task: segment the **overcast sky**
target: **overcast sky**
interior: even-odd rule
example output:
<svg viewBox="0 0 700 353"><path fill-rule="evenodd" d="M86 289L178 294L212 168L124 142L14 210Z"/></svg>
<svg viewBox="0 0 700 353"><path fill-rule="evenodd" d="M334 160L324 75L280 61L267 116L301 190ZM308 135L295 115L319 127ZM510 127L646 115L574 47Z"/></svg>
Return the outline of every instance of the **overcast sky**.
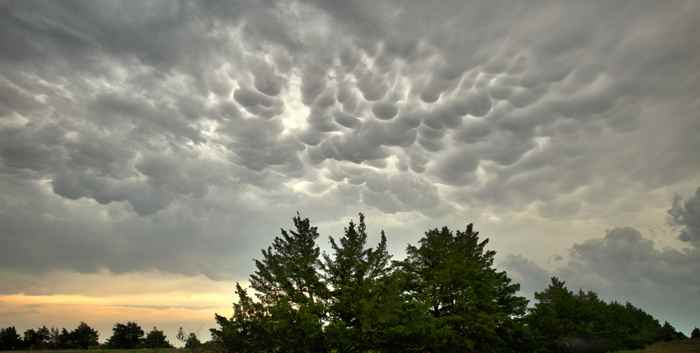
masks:
<svg viewBox="0 0 700 353"><path fill-rule="evenodd" d="M135 320L147 327L163 327L172 339L178 325L205 335L215 312L230 313L234 280L245 281L258 254L298 210L319 226L323 241L359 212L364 212L374 237L384 228L396 258L428 228L446 225L457 229L472 221L498 253L498 264L520 282L526 295L543 288L554 273L575 288L595 289L606 299L628 300L687 332L700 322L700 1L581 1L564 3L527 1L243 1L14 1L0 2L0 326L76 326L81 319L101 329L104 339L115 321Z"/></svg>

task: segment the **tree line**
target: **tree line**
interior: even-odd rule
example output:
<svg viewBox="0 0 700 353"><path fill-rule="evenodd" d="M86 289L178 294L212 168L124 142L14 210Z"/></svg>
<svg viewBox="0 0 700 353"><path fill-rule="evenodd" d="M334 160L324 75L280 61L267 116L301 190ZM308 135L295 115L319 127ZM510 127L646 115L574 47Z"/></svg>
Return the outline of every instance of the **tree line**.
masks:
<svg viewBox="0 0 700 353"><path fill-rule="evenodd" d="M481 239L471 223L463 230L452 231L446 227L427 231L416 245L408 245L404 261L393 261L387 249L387 238L382 230L378 244L372 247L367 245L368 238L364 216L360 214L358 223L350 222L339 238L330 237L331 253L322 253L317 243L319 233L309 220L298 215L293 218L293 228L282 231L254 262L255 269L247 289L236 282L233 317L214 316L219 327L211 330L213 340L227 353L253 353L282 352L297 353L424 352L533 352L550 353L573 352L599 352L640 348L658 340L672 340L686 337L667 322L663 324L641 309L629 303L605 302L592 292L572 292L559 278L552 278L549 286L536 294L533 306L523 297L518 295L519 285L494 267L495 251L487 249L488 239Z"/></svg>
<svg viewBox="0 0 700 353"><path fill-rule="evenodd" d="M488 239L481 239L471 223L463 230L453 231L446 227L428 230L417 243L407 246L405 260L395 261L388 251L387 238L382 230L378 243L372 247L367 245L368 236L364 216L360 214L358 223L351 221L339 238L330 237L331 253L322 253L317 243L319 234L308 218L293 217L293 229L282 231L254 262L256 270L251 274L249 289L236 282L232 318L215 315L218 327L211 330L212 341L203 344L228 353L293 353L474 352L485 353L533 352L540 353L597 352L639 348L654 342L686 338L667 322L662 324L648 313L630 303L606 302L591 291L571 291L565 282L555 277L547 287L536 294L533 304L518 294L519 285L494 266L495 251L487 249ZM39 328L26 330L21 337L14 327L0 329L0 350L37 349L72 349L98 346L98 332L83 322L75 330ZM114 324L112 335L101 347L120 349L172 347L164 333L155 327L146 334L136 322ZM180 329L176 338L193 350L202 345L194 333L186 334ZM690 335L700 339L700 329L695 328Z"/></svg>
<svg viewBox="0 0 700 353"><path fill-rule="evenodd" d="M0 351L9 350L52 350L75 349L86 349L94 347L121 349L150 348L168 348L172 347L163 331L159 330L155 327L146 334L136 322L118 323L114 324L112 336L103 345L99 345L99 332L82 321L75 330L42 327L35 329L27 329L21 337L15 327L0 328ZM193 332L183 340L188 346L197 345L199 341ZM180 334L184 334L181 329Z"/></svg>

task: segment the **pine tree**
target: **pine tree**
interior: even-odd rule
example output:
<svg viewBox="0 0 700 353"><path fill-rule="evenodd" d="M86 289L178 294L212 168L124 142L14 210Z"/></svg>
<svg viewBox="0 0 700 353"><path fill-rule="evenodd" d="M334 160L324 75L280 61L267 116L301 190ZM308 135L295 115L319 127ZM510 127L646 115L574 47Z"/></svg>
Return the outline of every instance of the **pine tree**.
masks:
<svg viewBox="0 0 700 353"><path fill-rule="evenodd" d="M235 290L235 296L239 299L233 306L233 316L230 320L217 314L214 316L220 329L211 329L212 340L216 342L228 352L244 353L261 352L267 351L268 339L266 328L268 324L268 316L262 304L253 300L239 283L236 283Z"/></svg>
<svg viewBox="0 0 700 353"><path fill-rule="evenodd" d="M364 215L360 213L357 227L352 220L340 239L329 238L334 255L324 254L323 268L326 282L330 287L330 298L328 306L329 322L327 331L332 349L341 352L365 351L379 348L385 336L385 328L398 312L391 309L398 309L399 293L398 288L387 287L391 270L390 263L391 257L387 250L387 241L383 230L379 242L375 248L366 248L367 236Z"/></svg>
<svg viewBox="0 0 700 353"><path fill-rule="evenodd" d="M663 341L670 341L682 339L686 338L683 333L676 330L671 324L666 321L662 327L658 331L657 335L657 339Z"/></svg>
<svg viewBox="0 0 700 353"><path fill-rule="evenodd" d="M693 329L691 333L691 338L694 339L700 339L700 328L697 328L697 327Z"/></svg>
<svg viewBox="0 0 700 353"><path fill-rule="evenodd" d="M473 229L473 225L469 224L464 231L451 232L447 227L428 231L420 241L418 246L408 246L407 251L407 258L402 264L410 279L409 291L413 293L416 299L428 307L433 317L437 319L442 336L436 339L438 346L431 349L435 350L467 352L505 351L518 336L521 328L517 319L524 314L527 303L526 299L515 295L520 286L512 282L505 272L499 272L493 266L495 251L485 249L489 239L481 240Z"/></svg>
<svg viewBox="0 0 700 353"><path fill-rule="evenodd" d="M302 219L298 213L293 219L295 230L288 230L281 229L281 236L274 238L273 245L262 251L263 260L255 260L256 271L251 277L251 286L258 294L258 298L264 303L268 305L274 304L284 300L295 306L315 306L322 303L322 299L326 293L325 287L321 282L317 269L319 264L320 249L316 246L315 242L319 235L316 227L311 226L309 219Z"/></svg>
<svg viewBox="0 0 700 353"><path fill-rule="evenodd" d="M588 350L611 351L634 349L639 349L660 339L676 339L677 333L670 324L661 325L649 314L629 303L623 304L615 302L607 303L599 298L594 292L579 290L578 294L568 289L564 282L554 277L548 287L541 292L535 293L536 303L527 318L528 326L531 330L533 345L543 352L558 352L569 349L573 345L580 348L585 346Z"/></svg>
<svg viewBox="0 0 700 353"><path fill-rule="evenodd" d="M322 324L325 313L324 305L327 297L327 290L318 273L320 262L320 250L315 242L319 235L308 219L298 215L293 218L294 230L281 230L281 235L275 238L271 246L262 251L262 259L255 261L256 270L251 277L251 288L255 291L257 302L253 302L238 285L237 292L240 305L233 308L237 311L230 320L216 317L222 329L212 331L215 338L226 339L253 352L299 352L310 353L326 351ZM259 331L265 335L252 334Z"/></svg>

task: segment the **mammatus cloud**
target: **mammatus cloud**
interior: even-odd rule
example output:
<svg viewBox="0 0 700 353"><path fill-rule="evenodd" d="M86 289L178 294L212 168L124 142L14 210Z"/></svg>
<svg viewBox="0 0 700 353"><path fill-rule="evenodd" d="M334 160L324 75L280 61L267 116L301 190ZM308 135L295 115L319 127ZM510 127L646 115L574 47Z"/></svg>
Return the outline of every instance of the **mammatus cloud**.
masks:
<svg viewBox="0 0 700 353"><path fill-rule="evenodd" d="M13 291L25 276L37 278L57 269L88 276L105 270L117 276L152 271L227 280L245 278L256 255L298 209L313 219L326 234L339 231L346 219L360 210L388 230L391 246L398 253L430 227L476 221L502 250L524 245L533 252L509 259L523 265L536 290L548 271L535 267L559 249L577 244L565 263L584 282L617 289L631 297L644 284L650 294L669 280L681 287L677 295L692 294L693 286L680 284L696 263L697 250L658 250L674 240L647 239L623 224L656 223L671 195L700 183L699 54L700 5L696 1L605 3L442 2L438 5L386 0L350 2L301 1L181 2L155 1L74 2L0 1L0 243L0 266L11 274ZM698 237L698 195L676 202L670 214L682 240L695 247ZM591 239L586 227L615 229L599 240ZM636 266L614 262L617 253L627 249ZM678 296L681 308L696 302ZM641 272L646 279L626 285Z"/></svg>

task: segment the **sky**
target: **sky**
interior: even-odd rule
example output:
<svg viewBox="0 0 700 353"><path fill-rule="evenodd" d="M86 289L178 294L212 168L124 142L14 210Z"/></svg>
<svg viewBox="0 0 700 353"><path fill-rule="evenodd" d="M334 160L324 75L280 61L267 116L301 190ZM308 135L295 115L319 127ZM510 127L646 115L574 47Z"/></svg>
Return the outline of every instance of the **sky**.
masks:
<svg viewBox="0 0 700 353"><path fill-rule="evenodd" d="M459 229L472 222L497 253L497 265L522 284L522 294L530 297L556 274L573 289L592 289L608 300L629 301L687 333L700 322L700 2L694 1L350 1L0 1L0 327L75 326L82 320L99 329L106 340L114 323L130 320L164 329L173 342L178 326L206 337L216 312L230 315L235 281L246 283L253 261L298 211L319 226L322 248L360 211L366 215L373 242L384 229L396 260L430 228L445 226Z"/></svg>

